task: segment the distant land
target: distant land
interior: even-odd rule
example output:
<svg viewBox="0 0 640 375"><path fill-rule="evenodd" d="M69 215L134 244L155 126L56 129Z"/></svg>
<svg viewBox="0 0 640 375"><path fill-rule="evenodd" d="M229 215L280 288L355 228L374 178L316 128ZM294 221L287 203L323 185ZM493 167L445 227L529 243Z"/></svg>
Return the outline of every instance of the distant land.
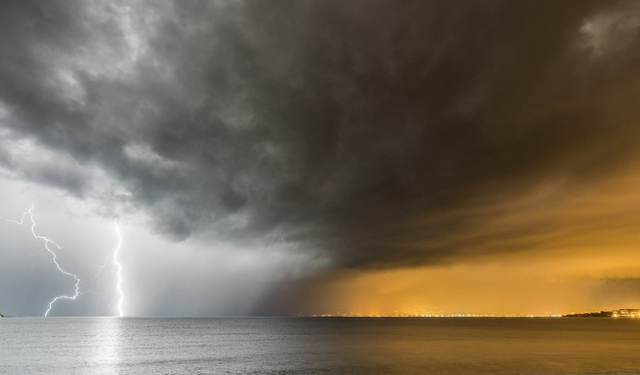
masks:
<svg viewBox="0 0 640 375"><path fill-rule="evenodd" d="M348 313L341 312L316 315L298 315L298 317L318 317L331 318L336 317L349 318L347 317L356 318L534 318L589 317L629 318L640 318L640 309L633 309L626 308L607 311L590 312L582 313L574 313L562 315L546 314L540 315L518 314L404 314L400 313L382 314L370 314Z"/></svg>
<svg viewBox="0 0 640 375"><path fill-rule="evenodd" d="M582 313L563 315L563 317L602 317L625 318L640 318L640 309L619 309L617 310L605 311Z"/></svg>
<svg viewBox="0 0 640 375"><path fill-rule="evenodd" d="M526 318L530 318L561 317L565 318L588 317L601 318L599 317L610 318L633 318L640 319L640 309L630 309L626 308L616 310L568 314L564 315L489 315L467 314L438 315L398 314L376 314L364 315L349 313L323 314L321 315L299 315L296 317L321 317L328 318L337 317L368 318L455 318ZM0 318L5 317L0 310Z"/></svg>

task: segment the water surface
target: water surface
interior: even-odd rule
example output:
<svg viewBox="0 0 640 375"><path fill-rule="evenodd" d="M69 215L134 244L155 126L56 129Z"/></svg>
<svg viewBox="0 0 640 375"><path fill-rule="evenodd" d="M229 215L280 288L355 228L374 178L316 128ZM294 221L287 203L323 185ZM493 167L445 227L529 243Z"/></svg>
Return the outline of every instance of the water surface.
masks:
<svg viewBox="0 0 640 375"><path fill-rule="evenodd" d="M0 318L0 374L280 374L604 374L640 374L640 320L592 318L536 319L440 318L411 319L329 318L144 318Z"/></svg>

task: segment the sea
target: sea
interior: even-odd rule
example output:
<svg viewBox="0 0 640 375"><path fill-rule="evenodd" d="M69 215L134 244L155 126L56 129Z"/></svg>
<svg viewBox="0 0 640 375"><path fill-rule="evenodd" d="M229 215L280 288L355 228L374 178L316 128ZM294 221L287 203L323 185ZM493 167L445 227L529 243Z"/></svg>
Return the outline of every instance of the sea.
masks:
<svg viewBox="0 0 640 375"><path fill-rule="evenodd" d="M65 374L385 374L630 374L640 374L640 319L586 318L79 318L0 318L0 374Z"/></svg>

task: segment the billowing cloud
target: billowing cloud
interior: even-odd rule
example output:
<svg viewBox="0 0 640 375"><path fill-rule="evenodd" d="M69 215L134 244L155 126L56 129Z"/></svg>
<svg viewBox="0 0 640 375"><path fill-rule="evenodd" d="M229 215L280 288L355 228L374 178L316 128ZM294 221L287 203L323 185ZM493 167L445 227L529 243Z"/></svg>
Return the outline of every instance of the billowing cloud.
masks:
<svg viewBox="0 0 640 375"><path fill-rule="evenodd" d="M211 238L256 248L285 244L295 251L324 259L341 269L384 269L448 264L505 254L574 249L585 241L605 246L638 230L636 180L640 150L640 111L636 102L640 89L640 49L638 7L633 2L588 1L484 2L452 1L408 2L383 1L171 2L52 1L42 2L6 1L0 8L0 135L0 168L15 178L53 186L78 197L97 198L114 210L147 212L157 233L170 239Z"/></svg>

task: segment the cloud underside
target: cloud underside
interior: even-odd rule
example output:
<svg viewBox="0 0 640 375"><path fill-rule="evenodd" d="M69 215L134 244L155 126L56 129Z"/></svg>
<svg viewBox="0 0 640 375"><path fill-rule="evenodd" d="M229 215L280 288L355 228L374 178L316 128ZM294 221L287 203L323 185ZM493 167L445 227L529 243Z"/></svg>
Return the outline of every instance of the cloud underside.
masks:
<svg viewBox="0 0 640 375"><path fill-rule="evenodd" d="M638 229L636 182L640 144L640 56L638 4L606 1L464 2L329 1L217 2L3 1L0 10L0 166L16 178L53 186L80 197L98 197L107 203L148 212L158 233L177 239L203 235L260 247L283 242L347 268L384 268L438 263L489 255L607 243L607 235L625 239ZM119 189L104 189L105 180Z"/></svg>

